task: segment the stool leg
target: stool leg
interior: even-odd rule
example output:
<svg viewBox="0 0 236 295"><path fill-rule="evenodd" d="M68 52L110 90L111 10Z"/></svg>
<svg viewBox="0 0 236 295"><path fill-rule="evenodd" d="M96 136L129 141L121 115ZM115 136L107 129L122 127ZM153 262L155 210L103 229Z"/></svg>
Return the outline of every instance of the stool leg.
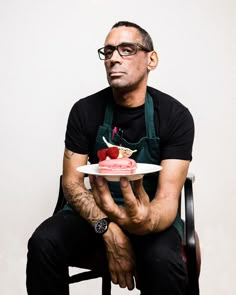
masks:
<svg viewBox="0 0 236 295"><path fill-rule="evenodd" d="M109 276L106 276L102 277L102 295L111 295L111 281Z"/></svg>

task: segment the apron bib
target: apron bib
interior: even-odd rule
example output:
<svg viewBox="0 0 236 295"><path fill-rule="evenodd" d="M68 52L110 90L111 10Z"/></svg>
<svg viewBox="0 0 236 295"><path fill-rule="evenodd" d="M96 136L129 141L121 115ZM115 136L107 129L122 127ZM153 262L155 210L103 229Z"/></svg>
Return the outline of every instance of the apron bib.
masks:
<svg viewBox="0 0 236 295"><path fill-rule="evenodd" d="M133 159L138 163L160 164L160 138L156 134L154 123L154 109L152 97L147 92L145 100L145 116L146 136L141 138L138 142L134 143L127 142L126 140L117 133L113 134L112 124L113 120L114 107L114 103L110 101L107 105L105 112L105 115L103 125L99 127L97 134L93 158L92 163L98 163L97 151L101 149L108 148L103 140L104 136L108 142L115 145L120 145L133 150L137 150L137 152L133 153L131 157ZM151 201L154 197L156 192L158 181L158 172L156 173L148 174L144 176L143 181L143 185ZM109 187L113 198L115 202L119 205L124 205L123 197L121 193L120 186L119 182L108 182ZM178 215L174 223L182 238L183 234L183 225L181 220Z"/></svg>
<svg viewBox="0 0 236 295"><path fill-rule="evenodd" d="M95 149L96 163L98 160L96 154L98 150L108 148L102 138L105 137L108 142L116 145L120 145L133 150L137 150L137 152L133 153L131 157L138 163L149 163L160 165L160 150L159 143L160 139L156 135L154 124L154 111L153 102L151 96L147 93L145 101L145 114L146 136L142 138L136 143L132 143L128 142L117 133L113 134L112 126L113 116L113 112L114 106L112 102L109 102L106 108L104 120L103 125L99 127L96 139ZM144 176L144 186L150 198L153 199L156 191L158 173L152 173ZM119 186L119 182L109 182L109 186L113 197L116 203L122 206L123 202L123 198Z"/></svg>

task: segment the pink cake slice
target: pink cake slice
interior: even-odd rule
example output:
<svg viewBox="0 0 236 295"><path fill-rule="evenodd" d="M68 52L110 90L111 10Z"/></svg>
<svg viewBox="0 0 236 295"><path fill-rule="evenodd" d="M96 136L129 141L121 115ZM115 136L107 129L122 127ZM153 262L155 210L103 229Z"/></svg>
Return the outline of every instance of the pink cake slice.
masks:
<svg viewBox="0 0 236 295"><path fill-rule="evenodd" d="M100 173L107 174L131 174L135 172L137 167L135 160L128 158L120 158L116 159L112 159L104 160L99 162L99 169Z"/></svg>

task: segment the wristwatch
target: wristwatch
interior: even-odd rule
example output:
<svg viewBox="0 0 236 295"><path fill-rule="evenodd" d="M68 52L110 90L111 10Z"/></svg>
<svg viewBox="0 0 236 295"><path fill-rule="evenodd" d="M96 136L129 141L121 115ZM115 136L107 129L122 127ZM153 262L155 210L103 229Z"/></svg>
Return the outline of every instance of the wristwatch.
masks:
<svg viewBox="0 0 236 295"><path fill-rule="evenodd" d="M102 235L107 231L109 223L110 223L110 219L108 218L103 218L99 220L94 224L94 229L96 233Z"/></svg>

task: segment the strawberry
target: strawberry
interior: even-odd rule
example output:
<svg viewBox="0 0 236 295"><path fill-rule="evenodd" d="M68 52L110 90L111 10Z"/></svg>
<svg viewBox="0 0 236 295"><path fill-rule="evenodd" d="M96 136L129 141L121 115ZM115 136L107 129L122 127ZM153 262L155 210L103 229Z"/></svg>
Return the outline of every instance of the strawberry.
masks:
<svg viewBox="0 0 236 295"><path fill-rule="evenodd" d="M107 150L109 149L102 149L97 151L97 155L99 159L99 161L101 161L105 160L107 155Z"/></svg>
<svg viewBox="0 0 236 295"><path fill-rule="evenodd" d="M119 153L119 149L118 148L114 146L115 147L109 147L107 150L107 154L111 159L115 159L118 158Z"/></svg>

